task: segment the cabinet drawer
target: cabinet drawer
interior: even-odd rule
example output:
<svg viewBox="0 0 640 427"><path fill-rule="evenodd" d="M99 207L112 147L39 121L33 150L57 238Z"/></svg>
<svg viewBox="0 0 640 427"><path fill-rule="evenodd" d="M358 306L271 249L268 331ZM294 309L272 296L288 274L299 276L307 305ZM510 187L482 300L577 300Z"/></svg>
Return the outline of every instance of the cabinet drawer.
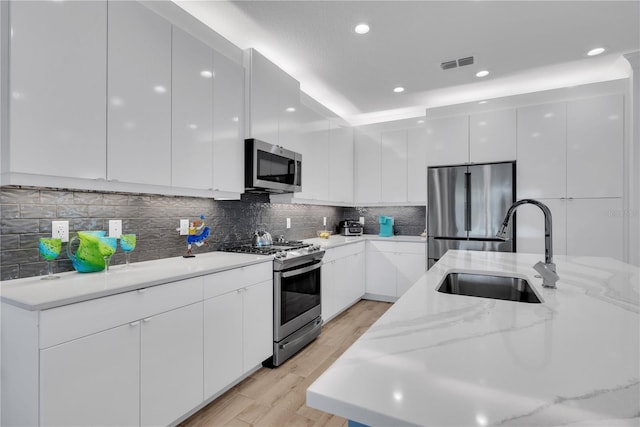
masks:
<svg viewBox="0 0 640 427"><path fill-rule="evenodd" d="M373 250L380 252L404 253L423 254L426 252L426 242L390 242L374 241L370 241L371 246L369 247Z"/></svg>
<svg viewBox="0 0 640 427"><path fill-rule="evenodd" d="M210 298L254 284L265 281L272 281L273 275L273 266L271 262L262 263L233 269L209 275L204 277L204 299Z"/></svg>
<svg viewBox="0 0 640 427"><path fill-rule="evenodd" d="M363 251L364 242L360 242L353 244L349 244L328 249L326 249L325 255L323 258L323 262L330 262L337 259L346 257Z"/></svg>
<svg viewBox="0 0 640 427"><path fill-rule="evenodd" d="M96 299L42 311L40 315L40 348L45 348L127 323L136 321L147 317L202 300L202 277L189 279Z"/></svg>

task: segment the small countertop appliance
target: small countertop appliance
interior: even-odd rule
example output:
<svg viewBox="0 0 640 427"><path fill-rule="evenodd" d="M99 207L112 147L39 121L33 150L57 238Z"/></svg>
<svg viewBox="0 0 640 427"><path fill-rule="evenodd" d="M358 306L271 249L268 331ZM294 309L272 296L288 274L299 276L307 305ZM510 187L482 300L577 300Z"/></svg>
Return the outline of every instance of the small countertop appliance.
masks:
<svg viewBox="0 0 640 427"><path fill-rule="evenodd" d="M394 231L393 227L394 223L394 218L386 216L379 216L379 222L380 226L379 237L391 237L394 235Z"/></svg>
<svg viewBox="0 0 640 427"><path fill-rule="evenodd" d="M359 222L355 220L344 220L339 222L339 233L344 236L363 236L363 225Z"/></svg>

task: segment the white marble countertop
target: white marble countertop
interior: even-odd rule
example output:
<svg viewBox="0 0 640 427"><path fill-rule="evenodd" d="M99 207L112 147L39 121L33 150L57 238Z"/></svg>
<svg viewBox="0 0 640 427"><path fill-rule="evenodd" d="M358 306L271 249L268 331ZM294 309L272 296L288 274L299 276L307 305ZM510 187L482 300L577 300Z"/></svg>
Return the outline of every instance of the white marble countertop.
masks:
<svg viewBox="0 0 640 427"><path fill-rule="evenodd" d="M318 238L305 239L304 242L309 243L317 244L326 249L331 249L331 248L368 240L398 242L414 242L426 244L426 237L416 236L397 235L389 237L381 237L377 235L370 234L366 234L362 236L353 236L331 235L328 239Z"/></svg>
<svg viewBox="0 0 640 427"><path fill-rule="evenodd" d="M490 252L450 251L411 288L351 347L307 389L307 405L368 425L484 426L489 425L597 426L640 425L640 269L608 258L554 257L560 279L555 290L543 288L532 267L540 255ZM532 304L441 293L435 291L446 274L452 272L498 272L528 279L544 302Z"/></svg>
<svg viewBox="0 0 640 427"><path fill-rule="evenodd" d="M29 310L41 310L129 291L167 283L259 263L272 261L274 257L224 252L199 253L193 258L176 257L130 264L129 269L124 265L112 266L108 273L103 272L85 273L71 272L59 273L60 280L41 280L41 276L0 282L0 301L8 303Z"/></svg>

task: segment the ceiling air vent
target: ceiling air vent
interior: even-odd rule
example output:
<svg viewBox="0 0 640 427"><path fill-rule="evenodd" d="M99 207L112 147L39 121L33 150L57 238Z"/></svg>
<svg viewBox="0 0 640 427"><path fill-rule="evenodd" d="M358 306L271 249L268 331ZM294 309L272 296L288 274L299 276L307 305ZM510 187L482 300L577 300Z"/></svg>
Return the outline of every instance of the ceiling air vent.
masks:
<svg viewBox="0 0 640 427"><path fill-rule="evenodd" d="M458 66L460 67L473 64L474 62L474 57L472 56L469 57L461 58L457 60Z"/></svg>
<svg viewBox="0 0 640 427"><path fill-rule="evenodd" d="M454 61L449 61L441 63L441 68L444 70L455 68L457 67L457 63L456 60L452 60Z"/></svg>
<svg viewBox="0 0 640 427"><path fill-rule="evenodd" d="M474 58L475 57L471 56L470 57L466 57L455 60L448 61L444 62L441 63L441 66L442 70L446 70L464 66L470 65L474 63Z"/></svg>

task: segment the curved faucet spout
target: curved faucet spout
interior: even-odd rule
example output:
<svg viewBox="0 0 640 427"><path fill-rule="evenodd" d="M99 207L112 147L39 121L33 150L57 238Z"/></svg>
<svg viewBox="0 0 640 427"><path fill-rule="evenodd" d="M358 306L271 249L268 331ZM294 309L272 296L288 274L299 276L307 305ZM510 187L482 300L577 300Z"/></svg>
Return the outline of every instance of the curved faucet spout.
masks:
<svg viewBox="0 0 640 427"><path fill-rule="evenodd" d="M541 209L544 215L545 229L545 257L544 268L536 264L536 270L543 276L543 286L552 288L556 287L555 283L559 278L555 270L555 265L553 262L552 235L552 217L551 212L545 204L533 199L524 199L514 202L506 214L504 220L499 229L496 235L499 238L507 240L507 228L510 220L513 214L518 207L524 204L532 204Z"/></svg>

